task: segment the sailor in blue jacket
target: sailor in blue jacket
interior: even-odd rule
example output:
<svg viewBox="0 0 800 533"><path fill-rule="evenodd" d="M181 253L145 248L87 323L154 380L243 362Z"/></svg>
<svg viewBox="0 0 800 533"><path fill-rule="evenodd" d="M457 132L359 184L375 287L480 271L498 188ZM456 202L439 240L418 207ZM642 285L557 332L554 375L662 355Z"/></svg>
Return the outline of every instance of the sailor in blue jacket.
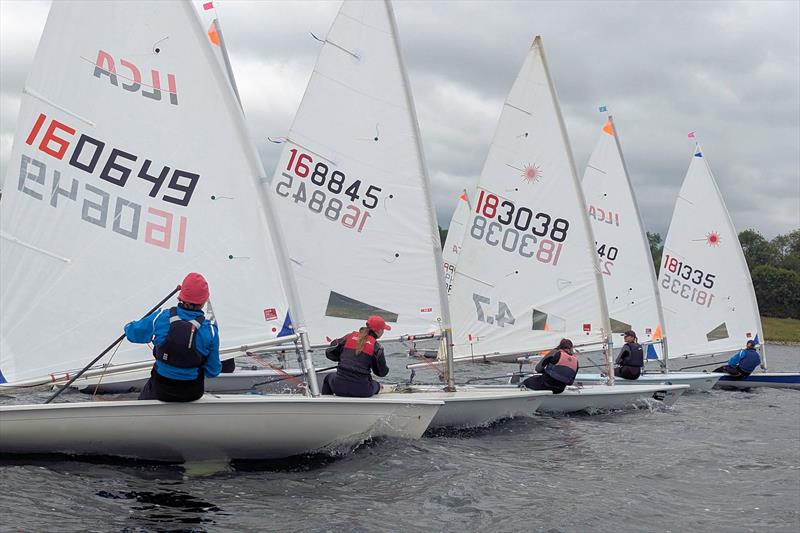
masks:
<svg viewBox="0 0 800 533"><path fill-rule="evenodd" d="M746 348L738 352L731 357L726 364L714 370L714 372L726 373L735 379L743 379L750 375L761 363L761 359L759 354L755 348L755 342L749 339L746 344Z"/></svg>
<svg viewBox="0 0 800 533"><path fill-rule="evenodd" d="M205 319L202 309L209 296L207 281L199 273L189 273L181 285L178 307L159 310L137 321L127 324L124 329L128 341L136 343L153 343L153 354L156 359L150 378L142 390L139 399L155 399L168 402L188 402L201 398L204 392L204 378L218 376L221 370L219 355L219 336L217 324Z"/></svg>

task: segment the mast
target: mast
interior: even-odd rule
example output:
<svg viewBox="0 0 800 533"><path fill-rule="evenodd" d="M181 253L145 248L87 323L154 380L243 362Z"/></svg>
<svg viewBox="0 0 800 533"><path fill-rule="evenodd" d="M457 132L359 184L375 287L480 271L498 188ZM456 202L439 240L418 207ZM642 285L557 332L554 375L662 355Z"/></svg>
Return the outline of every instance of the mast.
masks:
<svg viewBox="0 0 800 533"><path fill-rule="evenodd" d="M430 191L430 181L423 149L417 115L408 77L403 58L399 47L397 25L392 6L390 0L384 0L392 30L392 38L404 85L404 91L411 118L418 155L419 169L423 184L426 212L429 227L433 234L431 241L434 253L438 281L437 285L441 312L441 327L444 334L445 342L446 367L445 374L448 390L455 390L453 360L453 346L451 320L449 311L447 291L440 273L443 262L441 245L435 213Z"/></svg>
<svg viewBox="0 0 800 533"><path fill-rule="evenodd" d="M617 128L613 120L613 116L609 113L608 118L611 125L615 142L622 165L627 184L633 201L633 205L641 230L642 244L650 256L649 247L649 243L644 232L645 227L632 186L626 162L622 151ZM648 270L651 278L653 290L655 297L659 323L662 329L662 339L663 371L668 371L668 354L666 329L660 295L655 274L655 265L651 262L651 266Z"/></svg>
<svg viewBox="0 0 800 533"><path fill-rule="evenodd" d="M549 70L543 46L541 36L536 36L532 46L539 47L545 74L553 101L560 128L561 135L568 157L571 175L581 206L586 206L586 201L582 186L578 177L571 147L555 89ZM601 325L606 336L606 347L603 355L610 370L612 366L612 357L610 352L612 343L612 339L608 309L603 280L599 266L597 253L592 245L586 251L591 257L592 264L594 265L595 283L600 305L603 323ZM592 236L593 232L588 219L587 211L584 207L581 211L581 219L587 235ZM607 384L612 386L614 382L614 372L609 372Z"/></svg>
<svg viewBox="0 0 800 533"><path fill-rule="evenodd" d="M242 107L241 100L236 81L233 72L224 38L221 24L218 17L213 20L220 42L220 46L224 62L230 82L240 107Z"/></svg>
<svg viewBox="0 0 800 533"><path fill-rule="evenodd" d="M275 245L275 251L278 261L280 277L290 305L290 314L295 331L299 335L307 377L312 396L319 396L320 392L313 363L308 349L309 343L294 279L289 266L283 234L274 215L270 197L269 184L263 165L247 130L243 111L239 104L234 87L233 78L224 79L221 69L212 69L218 83L230 90L230 98L225 98L223 103L230 108L240 142L245 150L248 165L250 166L264 217ZM199 23L199 19L190 1L184 0L183 5L195 22L194 28L205 40L205 35ZM202 46L202 52L210 62L217 61L210 46ZM270 274L265 272L265 276Z"/></svg>

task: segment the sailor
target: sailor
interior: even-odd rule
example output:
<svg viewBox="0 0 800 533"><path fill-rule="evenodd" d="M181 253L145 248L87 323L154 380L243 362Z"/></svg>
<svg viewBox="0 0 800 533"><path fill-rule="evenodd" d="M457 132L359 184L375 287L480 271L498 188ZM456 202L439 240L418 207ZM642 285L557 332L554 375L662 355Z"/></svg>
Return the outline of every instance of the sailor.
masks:
<svg viewBox="0 0 800 533"><path fill-rule="evenodd" d="M727 373L734 379L743 379L750 375L761 363L761 359L759 354L755 347L755 342L752 340L748 340L745 349L741 350L735 354L728 360L727 364L716 369L712 372Z"/></svg>
<svg viewBox="0 0 800 533"><path fill-rule="evenodd" d="M155 399L167 402L189 402L199 399L204 394L204 376L215 377L220 373L221 367L219 356L219 336L217 324L205 319L202 309L209 297L208 283L200 273L190 273L182 280L178 306L167 309L158 310L144 318L127 324L124 329L128 341L136 343L153 343L153 354L156 360L151 372L151 376L140 393L139 400Z"/></svg>
<svg viewBox="0 0 800 533"><path fill-rule="evenodd" d="M557 347L551 351L537 363L535 370L537 374L524 380L522 385L532 390L550 390L555 394L561 394L566 387L573 384L579 367L578 358L575 354L572 341L568 339L562 339Z"/></svg>
<svg viewBox="0 0 800 533"><path fill-rule="evenodd" d="M644 354L642 346L637 341L636 332L629 330L624 333L624 340L625 344L622 348L615 362L615 367L614 372L616 377L632 380L636 380L640 377L644 363Z"/></svg>
<svg viewBox="0 0 800 533"><path fill-rule="evenodd" d="M323 383L322 394L350 397L368 397L372 396L380 391L381 385L377 382L372 380L371 372L380 377L386 376L389 371L385 358L383 347L377 341L385 330L392 330L382 317L375 315L368 317L365 326L338 339L332 341L330 347L326 349L326 357L333 361L338 361L337 374L328 374Z"/></svg>

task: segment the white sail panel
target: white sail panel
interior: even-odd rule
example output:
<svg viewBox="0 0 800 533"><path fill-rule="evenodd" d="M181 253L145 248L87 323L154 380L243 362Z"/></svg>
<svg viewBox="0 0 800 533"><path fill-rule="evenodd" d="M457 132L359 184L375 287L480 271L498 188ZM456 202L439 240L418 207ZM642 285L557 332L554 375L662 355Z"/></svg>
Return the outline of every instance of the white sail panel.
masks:
<svg viewBox="0 0 800 533"><path fill-rule="evenodd" d="M576 344L601 343L608 332L606 305L597 268L597 259L580 184L576 175L556 96L548 74L541 43L538 37L534 42L506 101L477 189L462 246L450 300L457 356L549 349L566 336Z"/></svg>
<svg viewBox="0 0 800 533"><path fill-rule="evenodd" d="M202 272L209 281L214 311L221 327L223 345L250 343L275 337L281 331L288 309L270 234L256 188L257 166L245 147L247 140L240 111L225 74L208 46L207 37L190 2L158 2L143 10L137 2L54 2L26 85L0 213L0 370L8 383L82 367L122 332L124 323L138 318L171 290L190 271ZM123 343L114 357L114 364L150 359L148 347Z"/></svg>
<svg viewBox="0 0 800 533"><path fill-rule="evenodd" d="M757 336L763 340L760 318L750 275L736 232L706 159L698 144L677 199L664 248L659 275L659 285L668 335L669 358L731 351L741 349L747 340Z"/></svg>
<svg viewBox="0 0 800 533"><path fill-rule="evenodd" d="M289 253L312 343L319 343L361 326L370 314L382 315L392 327L391 336L432 332L438 329L441 309L441 253L438 229L432 215L414 113L407 90L389 7L383 2L345 1L325 40L301 104L288 135L272 183L278 217L287 237Z"/></svg>
<svg viewBox="0 0 800 533"><path fill-rule="evenodd" d="M582 183L603 279L612 331L615 335L614 344L620 346L624 343L622 335L626 330L633 329L637 334L640 342L660 341L664 333L660 312L655 272L648 242L632 188L625 166L613 120L610 116L602 129L601 135L587 165Z"/></svg>
<svg viewBox="0 0 800 533"><path fill-rule="evenodd" d="M467 193L464 190L459 196L457 205L455 209L449 225L446 239L442 254L443 260L444 281L449 293L453 282L467 221L470 214L470 205Z"/></svg>

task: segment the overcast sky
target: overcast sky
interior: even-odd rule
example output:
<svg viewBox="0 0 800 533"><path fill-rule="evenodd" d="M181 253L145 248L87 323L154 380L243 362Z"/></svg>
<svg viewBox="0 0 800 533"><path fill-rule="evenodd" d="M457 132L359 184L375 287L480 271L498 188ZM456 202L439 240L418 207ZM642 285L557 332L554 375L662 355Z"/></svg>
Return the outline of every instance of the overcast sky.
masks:
<svg viewBox="0 0 800 533"><path fill-rule="evenodd" d="M397 0L394 5L403 50L415 98L440 225L447 227L459 190L475 186L505 98L534 36L541 34L581 176L605 119L596 108L606 104L614 115L631 176L648 230L666 233L673 204L694 148L686 134L696 130L738 230L756 228L769 238L800 227L800 4L797 0L742 2L607 2L603 1L451 2ZM282 147L266 143L266 136L283 136L289 127L311 73L320 46L309 34L325 35L339 7L339 2L216 1L251 132L270 176ZM0 173L6 174L23 84L45 21L50 2L0 0Z"/></svg>

